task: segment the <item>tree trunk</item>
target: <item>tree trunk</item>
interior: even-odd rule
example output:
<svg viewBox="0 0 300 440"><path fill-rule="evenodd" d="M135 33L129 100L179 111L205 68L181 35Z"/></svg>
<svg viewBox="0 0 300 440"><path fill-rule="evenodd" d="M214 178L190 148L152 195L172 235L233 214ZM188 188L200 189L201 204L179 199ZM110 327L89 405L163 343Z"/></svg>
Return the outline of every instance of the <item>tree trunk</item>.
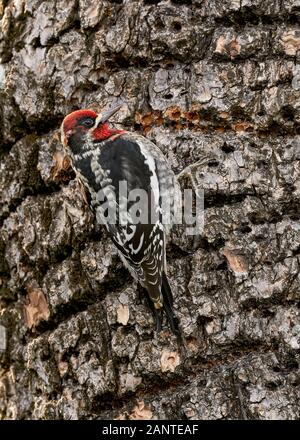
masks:
<svg viewBox="0 0 300 440"><path fill-rule="evenodd" d="M195 0L191 1L119 0L1 0L0 81L1 204L0 271L0 417L10 419L105 419L109 418L154 419L299 419L300 277L299 174L300 68L299 2L295 0ZM144 296L121 263L103 227L96 226L93 215L82 201L68 160L63 155L59 137L60 123L65 115L78 108L101 109L120 101L125 104L114 121L151 139L163 150L175 172L202 160L192 171L196 183L204 189L205 205L204 229L200 236L185 236L182 227L175 227L168 248L169 279L174 295L174 307L182 328L183 343L179 343L165 325L161 334L155 333L153 319ZM180 180L183 187L192 187L189 176Z"/></svg>

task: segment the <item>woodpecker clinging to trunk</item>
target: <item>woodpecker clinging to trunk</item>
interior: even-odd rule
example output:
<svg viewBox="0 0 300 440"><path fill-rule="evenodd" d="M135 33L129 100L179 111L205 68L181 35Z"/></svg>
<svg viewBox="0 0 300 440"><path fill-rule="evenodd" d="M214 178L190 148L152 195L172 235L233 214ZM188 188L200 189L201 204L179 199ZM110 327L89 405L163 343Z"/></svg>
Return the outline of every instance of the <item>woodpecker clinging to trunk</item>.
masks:
<svg viewBox="0 0 300 440"><path fill-rule="evenodd" d="M66 116L62 124L62 142L70 158L78 180L85 190L85 199L95 213L97 221L104 223L123 261L137 281L147 290L156 319L157 331L161 330L161 310L165 311L173 333L179 334L178 325L172 309L173 299L166 272L166 257L165 252L166 238L170 225L163 222L163 200L168 200L170 207L170 216L174 207L174 199L178 186L175 176L159 148L149 140L140 135L122 130L111 128L108 122L109 118L122 107L118 106L105 113L97 115L93 110L78 110ZM137 220L133 221L133 215L130 211L136 201L130 199L130 194L138 194L139 208L135 211ZM109 217L108 212L116 214ZM124 210L123 201L128 209ZM125 184L126 194L122 190Z"/></svg>

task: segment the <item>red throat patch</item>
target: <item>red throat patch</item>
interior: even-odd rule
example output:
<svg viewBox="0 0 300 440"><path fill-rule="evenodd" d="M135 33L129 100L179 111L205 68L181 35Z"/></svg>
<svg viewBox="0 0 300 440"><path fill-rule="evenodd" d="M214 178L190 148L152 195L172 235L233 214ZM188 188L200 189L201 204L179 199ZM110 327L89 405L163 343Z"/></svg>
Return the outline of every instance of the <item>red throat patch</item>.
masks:
<svg viewBox="0 0 300 440"><path fill-rule="evenodd" d="M107 139L115 135L119 135L125 133L125 131L123 130L112 129L110 128L108 123L107 122L103 124L93 130L93 139L95 140L102 141Z"/></svg>

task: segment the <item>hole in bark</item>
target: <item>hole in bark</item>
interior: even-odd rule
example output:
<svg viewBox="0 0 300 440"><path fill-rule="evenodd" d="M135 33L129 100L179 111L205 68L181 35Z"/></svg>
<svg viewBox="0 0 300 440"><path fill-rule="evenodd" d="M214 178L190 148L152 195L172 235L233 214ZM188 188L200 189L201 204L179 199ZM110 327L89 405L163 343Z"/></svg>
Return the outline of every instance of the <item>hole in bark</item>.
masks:
<svg viewBox="0 0 300 440"><path fill-rule="evenodd" d="M199 315L197 319L197 324L201 326L206 324L212 321L213 319L213 318L205 316Z"/></svg>
<svg viewBox="0 0 300 440"><path fill-rule="evenodd" d="M72 246L68 245L66 245L64 246L58 247L58 248L51 252L50 253L50 258L51 262L56 262L54 263L61 262L72 255L73 250Z"/></svg>
<svg viewBox="0 0 300 440"><path fill-rule="evenodd" d="M217 161L212 161L208 163L208 167L217 167L219 164L219 162Z"/></svg>
<svg viewBox="0 0 300 440"><path fill-rule="evenodd" d="M85 361L88 362L92 356L93 356L94 352L93 350L88 350L85 354Z"/></svg>
<svg viewBox="0 0 300 440"><path fill-rule="evenodd" d="M158 29L164 29L165 27L165 25L163 21L158 17L157 21L156 19L155 27Z"/></svg>
<svg viewBox="0 0 300 440"><path fill-rule="evenodd" d="M298 246L294 251L293 249L292 255L295 256L300 254L300 246ZM300 303L299 304L300 306Z"/></svg>
<svg viewBox="0 0 300 440"><path fill-rule="evenodd" d="M205 379L200 379L197 384L199 388L200 387L205 387L207 384L207 380Z"/></svg>
<svg viewBox="0 0 300 440"><path fill-rule="evenodd" d="M298 370L298 362L294 359L288 359L285 365L286 369L290 371L297 370Z"/></svg>
<svg viewBox="0 0 300 440"><path fill-rule="evenodd" d="M299 23L299 16L296 14L292 14L288 17L287 22L287 23L291 25L295 25Z"/></svg>
<svg viewBox="0 0 300 440"><path fill-rule="evenodd" d="M79 19L78 19L74 20L74 21L72 25L73 28L79 30L81 29L81 23Z"/></svg>
<svg viewBox="0 0 300 440"><path fill-rule="evenodd" d="M165 66L166 69L169 70L173 69L175 67L173 63L167 63Z"/></svg>
<svg viewBox="0 0 300 440"><path fill-rule="evenodd" d="M206 250L208 250L210 246L208 241L207 239L202 237L201 239L200 237L198 244L199 242L199 248Z"/></svg>
<svg viewBox="0 0 300 440"><path fill-rule="evenodd" d="M176 119L180 118L181 114L181 111L180 110L176 110L172 112L170 116L171 116L172 119Z"/></svg>
<svg viewBox="0 0 300 440"><path fill-rule="evenodd" d="M216 268L217 271L222 270L227 270L228 266L227 267L227 263L225 260L219 264Z"/></svg>
<svg viewBox="0 0 300 440"><path fill-rule="evenodd" d="M116 57L116 60L115 60L118 66L124 68L128 68L128 59L123 56L124 55L120 55Z"/></svg>
<svg viewBox="0 0 300 440"><path fill-rule="evenodd" d="M147 67L148 64L146 59L139 57L138 56L135 60L135 64L137 67L141 67L142 68Z"/></svg>
<svg viewBox="0 0 300 440"><path fill-rule="evenodd" d="M173 98L173 94L169 93L169 94L164 95L164 99L167 99L168 100Z"/></svg>
<svg viewBox="0 0 300 440"><path fill-rule="evenodd" d="M278 223L278 222L282 221L283 216L281 214L274 212L276 213L272 213L269 220L269 223L274 224Z"/></svg>
<svg viewBox="0 0 300 440"><path fill-rule="evenodd" d="M229 145L225 142L223 146L222 145L221 150L227 154L228 154L234 151L235 150L233 146L231 145Z"/></svg>
<svg viewBox="0 0 300 440"><path fill-rule="evenodd" d="M90 92L97 91L99 88L99 84L89 83L87 83L85 84L81 87L82 92L83 91Z"/></svg>
<svg viewBox="0 0 300 440"><path fill-rule="evenodd" d="M114 409L118 409L122 407L123 401L120 399L115 399L115 395L112 393L108 392L106 393L96 397L92 400L91 409L96 412L101 412L99 411L107 410L111 411L112 407Z"/></svg>
<svg viewBox="0 0 300 440"><path fill-rule="evenodd" d="M151 5L160 3L162 0L144 0L144 4L148 4Z"/></svg>
<svg viewBox="0 0 300 440"><path fill-rule="evenodd" d="M205 208L209 208L215 206L219 206L230 205L241 202L246 199L246 195L242 194L235 194L231 195L221 194L213 194L211 195L206 197L204 202Z"/></svg>
<svg viewBox="0 0 300 440"><path fill-rule="evenodd" d="M244 20L248 23L250 23L256 25L259 23L259 17L253 12L252 8L248 7L246 7L245 6L243 16L244 14Z"/></svg>
<svg viewBox="0 0 300 440"><path fill-rule="evenodd" d="M239 230L240 232L246 234L252 232L251 226L250 228L248 225L245 225L239 228Z"/></svg>
<svg viewBox="0 0 300 440"><path fill-rule="evenodd" d="M221 24L224 26L228 27L234 24L238 26L244 27L246 24L250 24L254 25L259 23L259 21L260 17L249 7L244 7L241 9L236 13L229 13L215 18L216 23Z"/></svg>
<svg viewBox="0 0 300 440"><path fill-rule="evenodd" d="M277 383L276 383L272 381L271 381L269 382L268 382L265 384L266 388L272 391L275 391L281 384L281 382Z"/></svg>
<svg viewBox="0 0 300 440"><path fill-rule="evenodd" d="M31 44L33 48L35 48L42 47L39 35L38 37L34 38ZM58 43L58 40L56 43L54 41L53 45L54 44Z"/></svg>
<svg viewBox="0 0 300 440"><path fill-rule="evenodd" d="M49 396L49 399L52 400L56 400L58 397L58 391L55 391L55 390L51 392Z"/></svg>
<svg viewBox="0 0 300 440"><path fill-rule="evenodd" d="M165 127L174 127L172 128L176 127L177 123L177 121L171 120L166 120L165 123Z"/></svg>
<svg viewBox="0 0 300 440"><path fill-rule="evenodd" d="M270 16L264 15L262 17L261 15L261 20L262 24L270 25L271 24L274 22L274 18Z"/></svg>
<svg viewBox="0 0 300 440"><path fill-rule="evenodd" d="M199 110L199 114L203 120L217 123L219 121L219 117L218 113L215 108L211 108L207 109L201 109Z"/></svg>
<svg viewBox="0 0 300 440"><path fill-rule="evenodd" d="M293 213L289 215L291 220L296 221L300 220L300 215L295 213Z"/></svg>
<svg viewBox="0 0 300 440"><path fill-rule="evenodd" d="M180 22L179 21L175 21L172 23L172 27L175 32L180 32L182 28L182 26Z"/></svg>
<svg viewBox="0 0 300 440"><path fill-rule="evenodd" d="M118 68L128 68L129 63L127 58L125 58L122 54L118 54L109 59L107 59L106 64L107 69L113 71L113 72L117 71Z"/></svg>
<svg viewBox="0 0 300 440"><path fill-rule="evenodd" d="M255 212L249 214L249 219L252 224L257 224L255 225L264 224L265 222L265 220L261 218L259 214Z"/></svg>
<svg viewBox="0 0 300 440"><path fill-rule="evenodd" d="M255 237L255 241L260 242L264 241L265 240L265 236L261 234L256 234Z"/></svg>
<svg viewBox="0 0 300 440"><path fill-rule="evenodd" d="M245 110L240 106L235 104L236 105L231 106L230 112L232 116L233 119L238 121L245 120L246 118Z"/></svg>
<svg viewBox="0 0 300 440"><path fill-rule="evenodd" d="M41 361L45 362L46 361L50 359L51 355L50 356L50 352L46 347L42 352L40 356Z"/></svg>
<svg viewBox="0 0 300 440"><path fill-rule="evenodd" d="M268 309L266 309L261 312L261 316L264 318L273 317L275 316L275 313L272 311Z"/></svg>
<svg viewBox="0 0 300 440"><path fill-rule="evenodd" d="M287 106L282 107L281 112L282 117L286 120L293 121L295 116L295 111L291 106L287 105Z"/></svg>
<svg viewBox="0 0 300 440"><path fill-rule="evenodd" d="M218 249L222 248L225 244L225 240L224 238L220 236L221 237L217 237L216 240L213 241L212 245L214 249Z"/></svg>

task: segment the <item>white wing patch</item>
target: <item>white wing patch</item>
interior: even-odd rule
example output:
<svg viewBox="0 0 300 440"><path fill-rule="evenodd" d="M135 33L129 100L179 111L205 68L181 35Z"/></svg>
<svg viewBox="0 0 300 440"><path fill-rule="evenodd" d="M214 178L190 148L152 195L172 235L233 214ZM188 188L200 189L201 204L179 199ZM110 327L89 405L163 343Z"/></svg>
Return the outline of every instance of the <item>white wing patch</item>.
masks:
<svg viewBox="0 0 300 440"><path fill-rule="evenodd" d="M135 249L134 249L132 244L129 245L129 249L135 254L137 254L140 250L143 244L144 238L144 233L143 233L140 238L140 242L137 248Z"/></svg>

